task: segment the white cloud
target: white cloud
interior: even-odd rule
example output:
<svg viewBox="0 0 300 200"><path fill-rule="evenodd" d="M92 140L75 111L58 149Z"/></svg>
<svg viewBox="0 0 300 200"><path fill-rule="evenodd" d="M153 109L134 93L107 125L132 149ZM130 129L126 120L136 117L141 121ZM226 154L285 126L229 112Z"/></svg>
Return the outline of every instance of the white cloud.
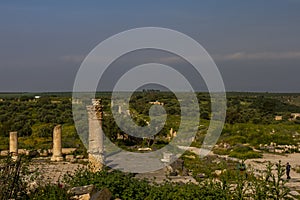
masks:
<svg viewBox="0 0 300 200"><path fill-rule="evenodd" d="M232 61L263 60L282 60L295 59L300 60L300 51L290 51L286 52L257 52L253 53L243 52L239 52L227 54L215 54L211 55L214 60L219 61ZM157 61L154 59L156 62L161 63L172 64L181 63L183 62L182 58L181 58L177 56L165 56L157 58ZM85 55L66 55L59 58L62 60L66 62L80 63L85 59ZM107 60L103 57L100 56L93 60L95 62L103 62ZM145 58L141 57L133 58L142 60ZM196 59L200 59L200 56L199 58Z"/></svg>
<svg viewBox="0 0 300 200"><path fill-rule="evenodd" d="M289 51L291 52L259 52L255 53L239 52L234 53L230 54L218 55L214 55L213 58L217 60L224 61L245 60L273 60L292 59L300 59L300 51L293 51L295 52Z"/></svg>

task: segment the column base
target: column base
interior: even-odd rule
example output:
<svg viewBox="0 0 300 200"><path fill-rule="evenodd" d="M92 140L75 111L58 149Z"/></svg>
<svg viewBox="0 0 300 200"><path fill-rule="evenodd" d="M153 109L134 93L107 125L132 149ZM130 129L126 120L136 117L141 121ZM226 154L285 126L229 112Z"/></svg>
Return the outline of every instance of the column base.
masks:
<svg viewBox="0 0 300 200"><path fill-rule="evenodd" d="M52 156L51 159L51 161L63 161L63 157L61 156Z"/></svg>
<svg viewBox="0 0 300 200"><path fill-rule="evenodd" d="M104 166L104 160L102 155L89 154L89 169L91 172L95 172L102 171L102 170Z"/></svg>
<svg viewBox="0 0 300 200"><path fill-rule="evenodd" d="M17 155L12 155L11 158L13 161L17 161L18 157Z"/></svg>

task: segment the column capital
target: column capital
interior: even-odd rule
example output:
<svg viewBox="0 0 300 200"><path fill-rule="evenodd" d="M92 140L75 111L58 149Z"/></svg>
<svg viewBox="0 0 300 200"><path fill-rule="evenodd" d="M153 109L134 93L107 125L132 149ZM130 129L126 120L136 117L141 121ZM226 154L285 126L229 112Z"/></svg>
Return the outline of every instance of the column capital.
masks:
<svg viewBox="0 0 300 200"><path fill-rule="evenodd" d="M100 99L92 99L92 105L86 106L88 113L88 115L89 119L102 120L103 118L103 111L102 100Z"/></svg>

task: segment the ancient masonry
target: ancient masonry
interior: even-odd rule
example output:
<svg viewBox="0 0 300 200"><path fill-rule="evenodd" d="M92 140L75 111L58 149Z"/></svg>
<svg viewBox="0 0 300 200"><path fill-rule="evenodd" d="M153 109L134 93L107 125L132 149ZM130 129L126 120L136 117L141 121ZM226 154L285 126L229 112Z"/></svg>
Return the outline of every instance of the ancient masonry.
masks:
<svg viewBox="0 0 300 200"><path fill-rule="evenodd" d="M101 171L103 167L105 161L104 158L104 153L103 140L104 140L102 127L103 111L102 103L100 99L94 99L92 100L92 104L91 106L87 106L88 115L89 127L89 146L88 150L89 158L90 170L94 172Z"/></svg>
<svg viewBox="0 0 300 200"><path fill-rule="evenodd" d="M104 138L102 127L103 112L102 103L100 99L92 99L92 106L87 106L89 126L89 145L88 149L89 163L90 170L94 172L101 171L104 165L105 160L104 157L104 146L103 142ZM50 161L63 161L62 150L62 125L56 125L53 130L53 154ZM13 159L16 159L18 155L18 139L17 132L10 132L9 152L11 153Z"/></svg>
<svg viewBox="0 0 300 200"><path fill-rule="evenodd" d="M18 155L18 139L17 132L10 132L9 150L9 151L11 154L13 159L16 159Z"/></svg>
<svg viewBox="0 0 300 200"><path fill-rule="evenodd" d="M61 139L62 135L62 129L61 125L58 125L54 127L53 134L53 154L51 158L51 161L63 161L62 152L62 143Z"/></svg>

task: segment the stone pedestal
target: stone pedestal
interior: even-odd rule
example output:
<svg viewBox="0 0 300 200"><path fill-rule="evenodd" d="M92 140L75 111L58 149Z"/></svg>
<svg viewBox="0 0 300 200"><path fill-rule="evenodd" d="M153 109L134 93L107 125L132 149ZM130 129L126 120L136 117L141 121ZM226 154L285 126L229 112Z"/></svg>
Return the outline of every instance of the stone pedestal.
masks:
<svg viewBox="0 0 300 200"><path fill-rule="evenodd" d="M88 113L89 129L89 146L88 150L89 158L90 170L94 172L101 171L103 167L105 161L104 158L104 152L103 139L104 139L103 135L102 124L103 113L102 109L101 100L92 99L92 106L87 106Z"/></svg>
<svg viewBox="0 0 300 200"><path fill-rule="evenodd" d="M14 160L17 159L18 153L18 137L17 132L10 132L9 150L9 151L11 155Z"/></svg>
<svg viewBox="0 0 300 200"><path fill-rule="evenodd" d="M61 161L63 160L62 153L62 143L61 141L62 129L61 125L58 125L54 127L53 134L53 154L51 158L51 161Z"/></svg>

